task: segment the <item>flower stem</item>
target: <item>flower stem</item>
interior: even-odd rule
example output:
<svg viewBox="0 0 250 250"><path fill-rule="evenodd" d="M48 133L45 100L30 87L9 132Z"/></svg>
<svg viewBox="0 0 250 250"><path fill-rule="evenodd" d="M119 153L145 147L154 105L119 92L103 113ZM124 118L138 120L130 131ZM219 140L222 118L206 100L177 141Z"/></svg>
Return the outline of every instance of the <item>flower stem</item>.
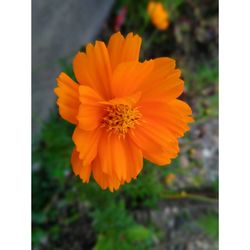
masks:
<svg viewBox="0 0 250 250"><path fill-rule="evenodd" d="M212 203L217 203L218 201L217 199L201 195L193 194L189 194L185 192L180 192L182 193L172 194L164 194L163 192L162 196L161 194L162 198L171 199L169 200L186 199L195 200L200 201Z"/></svg>

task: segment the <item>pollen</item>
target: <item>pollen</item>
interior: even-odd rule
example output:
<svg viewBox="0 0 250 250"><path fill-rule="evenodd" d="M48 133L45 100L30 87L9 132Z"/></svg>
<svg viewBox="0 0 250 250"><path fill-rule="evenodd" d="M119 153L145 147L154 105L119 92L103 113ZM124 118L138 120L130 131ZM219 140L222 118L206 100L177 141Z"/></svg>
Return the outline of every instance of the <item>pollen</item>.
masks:
<svg viewBox="0 0 250 250"><path fill-rule="evenodd" d="M107 114L103 119L103 126L107 128L107 131L115 133L119 135L120 136L125 136L126 134L129 130L130 129L135 127L135 125L139 123L139 120L142 116L138 109L139 108L132 108L131 106L123 104L115 104L117 105L113 105L106 107Z"/></svg>

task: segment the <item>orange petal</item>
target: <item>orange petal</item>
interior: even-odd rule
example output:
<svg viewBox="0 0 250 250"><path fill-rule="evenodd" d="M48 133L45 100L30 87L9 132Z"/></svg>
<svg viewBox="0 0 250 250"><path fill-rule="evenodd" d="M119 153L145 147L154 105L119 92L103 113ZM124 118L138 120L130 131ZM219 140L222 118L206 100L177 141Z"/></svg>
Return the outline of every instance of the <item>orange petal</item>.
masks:
<svg viewBox="0 0 250 250"><path fill-rule="evenodd" d="M80 84L87 85L97 91L100 96L105 99L111 99L110 89L110 85L109 87L111 76L111 66L108 51L105 44L103 42L97 41L94 47L91 43L86 46L86 53L78 52L73 61L73 68L75 75L77 79Z"/></svg>
<svg viewBox="0 0 250 250"><path fill-rule="evenodd" d="M110 176L103 172L100 166L101 166L102 161L99 156L94 161L92 165L93 172L93 176L95 180L102 189L104 189L109 188L111 192L118 189L119 188L121 184L117 178L115 177L117 176Z"/></svg>
<svg viewBox="0 0 250 250"><path fill-rule="evenodd" d="M99 165L99 162L96 160L98 159L97 157L93 163L93 176L95 180L102 189L106 189L107 188L109 184L108 180L108 176L104 173L102 171Z"/></svg>
<svg viewBox="0 0 250 250"><path fill-rule="evenodd" d="M171 100L175 99L181 95L184 89L184 81L180 79L180 72L179 70L175 70L172 74L167 77L153 89L148 90L147 92L145 91L142 99L144 100L145 99L149 100L154 99L162 99L167 102Z"/></svg>
<svg viewBox="0 0 250 250"><path fill-rule="evenodd" d="M166 117L165 121L168 127L172 129L174 132L174 130L179 132L179 136L183 136L185 132L189 130L188 122L189 123L195 122L192 116L192 111L188 104L180 100L177 100L177 99L172 101L166 105L167 107Z"/></svg>
<svg viewBox="0 0 250 250"><path fill-rule="evenodd" d="M79 158L83 161L83 165L86 166L90 165L92 161L93 161L97 154L97 147L102 130L101 129L97 129L92 131L87 131L83 130L78 127L76 127L72 137L74 142L76 146L76 149L79 153Z"/></svg>
<svg viewBox="0 0 250 250"><path fill-rule="evenodd" d="M126 37L126 38L123 37L120 32L116 32L118 33L113 34L110 39L108 45L108 50L113 71L120 63L124 62L133 61L137 61L139 60L139 56L140 48L142 40L138 35L133 35L133 33L129 33Z"/></svg>
<svg viewBox="0 0 250 250"><path fill-rule="evenodd" d="M142 92L142 96L141 100L142 102L147 101L157 100L161 100L165 102L168 102L180 96L183 91L184 87L184 82L180 78L181 72L179 69L175 69L175 62L173 59L165 58L161 58L154 60L154 68L151 73L144 82L141 88Z"/></svg>
<svg viewBox="0 0 250 250"><path fill-rule="evenodd" d="M178 100L174 100L167 103L161 102L157 102L145 103L140 107L140 111L142 115L143 120L135 129L130 131L130 135L132 139L135 143L142 151L145 158L159 165L164 165L170 163L171 159L175 158L179 151L178 143L177 138L184 135L183 134L190 128L186 125L192 121L192 117L190 117L192 113L191 109L187 104L182 101Z"/></svg>
<svg viewBox="0 0 250 250"><path fill-rule="evenodd" d="M76 115L77 117L80 101L79 103L78 84L74 82L71 78L64 73L61 73L57 79L58 87L55 88L54 91L58 97L57 103L59 107L59 112L62 118L63 118L69 122L75 124L77 124L77 120Z"/></svg>
<svg viewBox="0 0 250 250"><path fill-rule="evenodd" d="M71 163L73 171L75 175L79 175L80 171L80 170L82 167L82 160L79 159L79 154L76 150L75 147L72 152L71 159Z"/></svg>
<svg viewBox="0 0 250 250"><path fill-rule="evenodd" d="M131 179L131 176L129 176L128 171L129 166L128 166L126 150L125 149L125 142L126 144L125 138L121 137L120 138L116 135L110 135L110 146L113 152L111 155L112 162L111 163L118 179L121 181L124 180L128 180L128 183Z"/></svg>
<svg viewBox="0 0 250 250"><path fill-rule="evenodd" d="M127 142L125 148L127 156L128 164L130 166L128 171L130 176L132 176L132 178L136 178L141 171L143 167L143 156L141 151L133 142L130 138L131 137L127 136Z"/></svg>
<svg viewBox="0 0 250 250"><path fill-rule="evenodd" d="M138 102L141 96L141 92L135 92L134 94L129 96L117 98L112 99L108 101L101 101L100 104L111 105L122 104L134 107Z"/></svg>
<svg viewBox="0 0 250 250"><path fill-rule="evenodd" d="M153 60L149 60L151 61L146 61L142 63L135 61L122 63L118 65L113 74L111 85L112 89L113 96L118 97L122 97L131 95L135 92L141 90L140 88L142 84L146 81L150 74L154 66L154 64Z"/></svg>
<svg viewBox="0 0 250 250"><path fill-rule="evenodd" d="M150 2L149 3L147 9L149 15L151 15L154 9L155 9L156 3L152 1Z"/></svg>
<svg viewBox="0 0 250 250"><path fill-rule="evenodd" d="M182 114L183 116L187 116L192 115L192 110L188 104L183 101L177 99L175 100L174 100L167 104L176 112L178 113L176 114Z"/></svg>
<svg viewBox="0 0 250 250"><path fill-rule="evenodd" d="M176 157L179 150L178 143L177 139L173 139L172 135L170 133L165 127L160 124L151 122L152 121L146 121L145 124L139 125L134 129L129 132L129 134L134 143L141 149L144 157L149 160L158 165L164 165L169 164L171 159Z"/></svg>
<svg viewBox="0 0 250 250"><path fill-rule="evenodd" d="M159 166L163 166L168 165L171 163L172 159L176 158L178 154L179 150L179 148L177 142L175 145L173 142L173 145L169 144L168 147L174 146L176 148L178 148L178 149L175 154L171 153L168 152L163 149L156 150L148 152L147 150L143 151L144 158L155 164Z"/></svg>
<svg viewBox="0 0 250 250"><path fill-rule="evenodd" d="M79 110L79 112L77 118L79 122L79 127L84 130L88 130L88 131L96 129L100 124L105 114L104 106L100 103L103 99L92 89L90 87L81 85L79 88L79 93L80 97L79 97L81 104Z"/></svg>
<svg viewBox="0 0 250 250"><path fill-rule="evenodd" d="M79 158L79 154L76 150L74 147L71 158L71 162L74 174L77 175L79 175L82 180L87 183L89 182L89 180L91 173L91 167L90 165L86 166L83 165L83 161Z"/></svg>
<svg viewBox="0 0 250 250"><path fill-rule="evenodd" d="M141 90L144 91L150 90L153 89L163 82L167 77L173 73L176 65L175 60L167 57L163 57L152 60L151 60L153 64L153 68L150 72L150 73L145 80L141 86Z"/></svg>
<svg viewBox="0 0 250 250"><path fill-rule="evenodd" d="M136 178L140 172L142 168L142 159L143 159L142 155L141 150L136 147L132 141L127 137L123 138L118 136L114 134L103 133L98 149L98 153L100 160L100 164L102 171L111 177L111 179L116 177L121 182L130 182L132 178Z"/></svg>
<svg viewBox="0 0 250 250"><path fill-rule="evenodd" d="M112 163L112 156L113 152L112 151L112 147L110 139L110 137L107 131L104 131L102 134L98 147L98 153L100 161L99 166L105 174L112 176L116 175L115 174L115 170Z"/></svg>
<svg viewBox="0 0 250 250"><path fill-rule="evenodd" d="M192 112L190 107L185 103L179 100L173 100L172 102L166 103L158 101L156 102L150 102L141 104L140 111L144 119L147 123L152 124L156 123L162 126L169 131L170 135L177 138L183 136L185 132L189 130L188 123L192 122L193 120L191 116Z"/></svg>
<svg viewBox="0 0 250 250"><path fill-rule="evenodd" d="M157 82L166 77L175 69L176 65L176 63L174 59L166 57L160 57L153 60L154 64L154 71L152 71L152 75L150 76L154 79L150 79L151 82L153 80Z"/></svg>

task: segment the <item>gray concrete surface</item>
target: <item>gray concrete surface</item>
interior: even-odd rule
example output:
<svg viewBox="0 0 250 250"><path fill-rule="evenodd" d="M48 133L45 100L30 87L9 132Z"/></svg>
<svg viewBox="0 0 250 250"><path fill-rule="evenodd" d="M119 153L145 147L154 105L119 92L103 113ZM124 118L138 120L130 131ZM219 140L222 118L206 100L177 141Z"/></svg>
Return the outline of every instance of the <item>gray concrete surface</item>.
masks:
<svg viewBox="0 0 250 250"><path fill-rule="evenodd" d="M32 3L32 117L33 139L38 135L42 125L48 116L51 109L55 108L55 96L53 92L56 83L55 79L60 72L60 68L58 64L58 59L68 57L72 58L76 51L87 42L92 41L100 30L105 19L108 15L114 0L33 0Z"/></svg>

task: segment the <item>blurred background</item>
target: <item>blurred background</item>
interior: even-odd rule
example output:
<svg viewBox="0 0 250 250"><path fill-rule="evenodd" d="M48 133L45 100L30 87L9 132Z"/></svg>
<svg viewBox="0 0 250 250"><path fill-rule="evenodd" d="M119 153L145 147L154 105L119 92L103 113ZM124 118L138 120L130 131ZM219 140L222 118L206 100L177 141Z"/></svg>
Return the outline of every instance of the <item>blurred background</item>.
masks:
<svg viewBox="0 0 250 250"><path fill-rule="evenodd" d="M106 0L44 1L32 0L32 137L32 248L36 250L83 250L117 250L151 250L155 249L164 250L218 250L218 2L214 0L188 0L161 0L169 15L169 27L165 30L160 31L151 22L147 12L148 0ZM62 70L72 76L72 60L76 52L86 44L97 39L107 42L110 35L118 30L124 35L131 31L143 37L141 60L165 56L175 58L185 83L185 90L180 98L186 101L193 109L195 121L190 130L180 141L180 154L168 167L158 167L145 160L143 172L136 179L115 192L103 191L92 181L88 184L83 184L79 178L74 176L70 164L70 157L73 146L71 137L74 127L60 118L57 109L53 90L56 85L56 78Z"/></svg>

